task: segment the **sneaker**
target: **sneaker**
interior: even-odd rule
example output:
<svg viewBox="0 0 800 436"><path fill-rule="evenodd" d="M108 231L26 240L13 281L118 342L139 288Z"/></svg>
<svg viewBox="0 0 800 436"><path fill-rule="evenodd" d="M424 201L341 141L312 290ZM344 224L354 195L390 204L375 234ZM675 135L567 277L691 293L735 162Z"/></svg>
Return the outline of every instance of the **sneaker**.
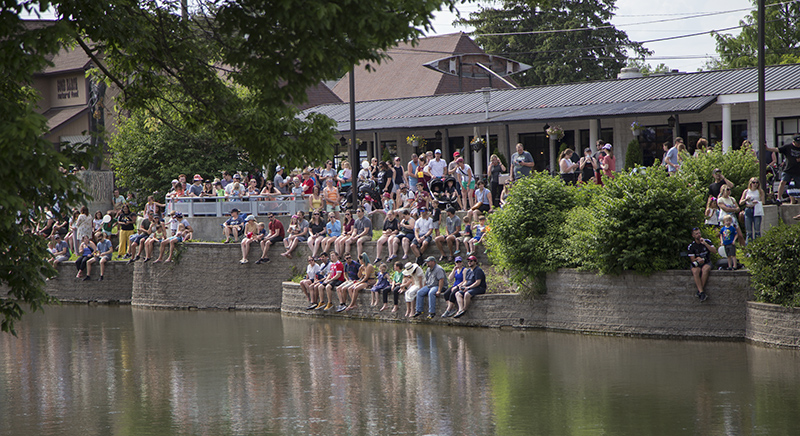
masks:
<svg viewBox="0 0 800 436"><path fill-rule="evenodd" d="M446 318L450 316L452 314L450 310L446 310L441 316L442 318Z"/></svg>
<svg viewBox="0 0 800 436"><path fill-rule="evenodd" d="M698 298L702 298L701 295L701 294L698 290L696 293L696 297ZM721 267L720 268L721 270Z"/></svg>
<svg viewBox="0 0 800 436"><path fill-rule="evenodd" d="M459 318L465 314L465 311L458 311L454 316L453 314L453 318Z"/></svg>
<svg viewBox="0 0 800 436"><path fill-rule="evenodd" d="M379 257L375 259L374 264L376 265L380 263L381 261L381 257L380 259Z"/></svg>
<svg viewBox="0 0 800 436"><path fill-rule="evenodd" d="M269 258L265 258L261 260L263 260L263 263L269 263L270 261L270 259Z"/></svg>
<svg viewBox="0 0 800 436"><path fill-rule="evenodd" d="M142 258L138 255L136 256L131 260L134 262L138 261L138 260Z"/></svg>
<svg viewBox="0 0 800 436"><path fill-rule="evenodd" d="M317 310L324 310L326 306L324 302L320 302L316 308L314 309Z"/></svg>
<svg viewBox="0 0 800 436"><path fill-rule="evenodd" d="M459 250L457 250L452 254L456 255L459 255L461 252L460 248Z"/></svg>
<svg viewBox="0 0 800 436"><path fill-rule="evenodd" d="M700 302L704 302L708 299L708 295L704 292L702 294L701 292L700 298L699 296Z"/></svg>
<svg viewBox="0 0 800 436"><path fill-rule="evenodd" d="M312 310L316 308L317 307L317 303L312 303L305 309L308 310Z"/></svg>
<svg viewBox="0 0 800 436"><path fill-rule="evenodd" d="M332 303L328 303L324 308L323 310L328 310L332 308L333 308L333 304Z"/></svg>
<svg viewBox="0 0 800 436"><path fill-rule="evenodd" d="M343 305L340 305L336 310L336 311L334 312L339 313L345 310L347 306Z"/></svg>
<svg viewBox="0 0 800 436"><path fill-rule="evenodd" d="M262 264L263 262L263 258L261 258L254 263L256 264Z"/></svg>
<svg viewBox="0 0 800 436"><path fill-rule="evenodd" d="M99 281L103 281L104 279L105 278L101 275L98 280Z"/></svg>
<svg viewBox="0 0 800 436"><path fill-rule="evenodd" d="M87 281L91 280L91 278L88 274L87 276L83 278L83 281Z"/></svg>
<svg viewBox="0 0 800 436"><path fill-rule="evenodd" d="M133 263L134 263L135 260L133 259L129 259L126 264L129 265Z"/></svg>
<svg viewBox="0 0 800 436"><path fill-rule="evenodd" d="M422 313L423 312L414 312L416 313L412 316L415 318L419 317Z"/></svg>
<svg viewBox="0 0 800 436"><path fill-rule="evenodd" d="M151 259L149 258L144 258L143 261L145 263L149 262Z"/></svg>
<svg viewBox="0 0 800 436"><path fill-rule="evenodd" d="M247 264L249 262L248 259L243 259L242 261L241 259L239 263L242 264Z"/></svg>
<svg viewBox="0 0 800 436"><path fill-rule="evenodd" d="M431 320L435 318L435 313L431 313L427 316L427 320Z"/></svg>
<svg viewBox="0 0 800 436"><path fill-rule="evenodd" d="M387 262L390 262L397 258L397 256L395 255L393 255L388 258L387 257Z"/></svg>

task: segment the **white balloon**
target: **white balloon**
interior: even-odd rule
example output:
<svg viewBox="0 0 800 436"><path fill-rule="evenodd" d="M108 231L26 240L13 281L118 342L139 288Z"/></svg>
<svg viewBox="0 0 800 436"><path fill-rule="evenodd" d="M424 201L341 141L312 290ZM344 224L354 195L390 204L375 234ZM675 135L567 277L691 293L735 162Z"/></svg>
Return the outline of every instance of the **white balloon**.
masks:
<svg viewBox="0 0 800 436"><path fill-rule="evenodd" d="M109 223L111 220L112 219L110 215L105 215L103 218L103 223Z"/></svg>
<svg viewBox="0 0 800 436"><path fill-rule="evenodd" d="M721 257L726 258L728 258L727 257L724 246L720 246L718 249L718 252Z"/></svg>

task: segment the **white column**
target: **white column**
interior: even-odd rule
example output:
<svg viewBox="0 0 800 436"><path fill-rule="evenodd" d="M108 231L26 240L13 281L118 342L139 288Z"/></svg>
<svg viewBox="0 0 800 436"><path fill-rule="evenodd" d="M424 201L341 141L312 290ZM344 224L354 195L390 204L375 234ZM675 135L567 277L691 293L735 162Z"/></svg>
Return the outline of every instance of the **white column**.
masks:
<svg viewBox="0 0 800 436"><path fill-rule="evenodd" d="M731 104L722 104L722 132L723 152L725 153L729 152L732 148L732 139L731 116Z"/></svg>
<svg viewBox="0 0 800 436"><path fill-rule="evenodd" d="M557 154L556 144L556 140L555 136L551 136L549 139L550 166L551 174L559 174L559 169L557 165L557 159L556 152Z"/></svg>
<svg viewBox="0 0 800 436"><path fill-rule="evenodd" d="M589 119L589 146L594 154L597 152L596 143L599 138L598 119Z"/></svg>
<svg viewBox="0 0 800 436"><path fill-rule="evenodd" d="M485 138L486 142L486 157L485 164L487 172L487 178L488 176L488 167L490 160L491 155L490 146L490 140L489 127L487 126ZM498 139L499 141L499 137L498 135Z"/></svg>

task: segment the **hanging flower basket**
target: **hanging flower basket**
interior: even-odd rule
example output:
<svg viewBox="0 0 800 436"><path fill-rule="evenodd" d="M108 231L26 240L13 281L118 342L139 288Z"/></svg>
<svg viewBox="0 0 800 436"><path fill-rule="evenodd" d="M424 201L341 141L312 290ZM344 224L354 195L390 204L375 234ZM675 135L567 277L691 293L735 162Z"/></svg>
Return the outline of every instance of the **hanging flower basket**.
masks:
<svg viewBox="0 0 800 436"><path fill-rule="evenodd" d="M483 149L485 147L486 143L484 138L480 136L476 136L470 143L470 147L475 151L479 151Z"/></svg>
<svg viewBox="0 0 800 436"><path fill-rule="evenodd" d="M638 136L641 133L642 127L638 122L639 121L634 121L633 123L632 121L630 128L634 136Z"/></svg>
<svg viewBox="0 0 800 436"><path fill-rule="evenodd" d="M415 148L421 147L425 146L426 142L426 141L423 137L412 134L406 138L408 146L409 145L410 145Z"/></svg>
<svg viewBox="0 0 800 436"><path fill-rule="evenodd" d="M560 126L556 125L553 126L549 127L546 131L547 134L549 138L553 138L557 140L563 139L564 135L564 131Z"/></svg>

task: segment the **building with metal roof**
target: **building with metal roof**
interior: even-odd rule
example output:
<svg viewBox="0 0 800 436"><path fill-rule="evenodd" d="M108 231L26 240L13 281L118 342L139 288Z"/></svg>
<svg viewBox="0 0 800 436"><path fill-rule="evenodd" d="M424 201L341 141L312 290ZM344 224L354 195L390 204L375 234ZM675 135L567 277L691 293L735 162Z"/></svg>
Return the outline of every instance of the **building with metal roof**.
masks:
<svg viewBox="0 0 800 436"><path fill-rule="evenodd" d="M700 137L708 138L711 143L722 142L725 149L737 148L745 138L757 144L757 70L753 68L688 73L672 73L642 77L512 89L497 89L429 96L356 102L356 130L365 154L382 154L385 149L407 159L414 151L404 142L407 136L413 134L427 138L427 149L441 148L447 157L457 150L463 152L476 135L488 136L491 150L481 150L469 157L479 173L489 152L497 150L509 157L515 143L522 143L534 156L538 170L553 166L557 144L543 133L546 125L558 125L564 129L564 137L559 141L577 149L593 146L598 138L615 144L615 154L621 167L629 143L636 133L644 152L646 164L661 158L661 143L679 136L684 138L691 152ZM766 67L767 141L772 144L783 144L794 134L800 133L800 64ZM318 106L307 110L327 115L336 121L341 134L349 132L349 103ZM635 120L642 128L632 132L631 125Z"/></svg>

